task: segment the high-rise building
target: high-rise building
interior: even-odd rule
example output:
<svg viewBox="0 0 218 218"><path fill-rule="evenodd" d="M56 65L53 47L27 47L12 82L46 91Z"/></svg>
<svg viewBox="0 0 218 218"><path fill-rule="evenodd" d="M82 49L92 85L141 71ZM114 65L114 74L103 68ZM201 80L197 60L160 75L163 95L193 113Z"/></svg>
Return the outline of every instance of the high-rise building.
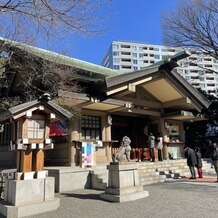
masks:
<svg viewBox="0 0 218 218"><path fill-rule="evenodd" d="M166 59L184 49L179 48L175 48L159 45L155 45L135 42L117 41L113 41L106 54L102 62L103 66L120 71L120 73L126 73L126 72L142 70L146 67L155 63L162 60ZM209 94L213 94L214 96L218 96L218 60L215 59L206 55L201 52L194 50L190 50L191 54L189 57L184 59L179 62L180 66L175 69L180 74L190 83L195 87L207 92Z"/></svg>

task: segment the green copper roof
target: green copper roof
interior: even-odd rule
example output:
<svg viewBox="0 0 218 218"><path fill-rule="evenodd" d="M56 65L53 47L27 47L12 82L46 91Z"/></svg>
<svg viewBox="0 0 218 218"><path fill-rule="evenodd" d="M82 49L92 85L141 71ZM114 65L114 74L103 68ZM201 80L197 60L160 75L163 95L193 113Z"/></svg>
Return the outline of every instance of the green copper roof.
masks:
<svg viewBox="0 0 218 218"><path fill-rule="evenodd" d="M63 55L50 51L39 48L10 40L0 37L0 41L10 48L14 48L22 50L28 53L30 53L36 56L52 62L58 63L58 64L70 66L90 73L94 76L93 74L97 74L101 77L102 75L103 77L110 76L118 75L120 71L117 71L104 67L94 64L87 62L74 58Z"/></svg>

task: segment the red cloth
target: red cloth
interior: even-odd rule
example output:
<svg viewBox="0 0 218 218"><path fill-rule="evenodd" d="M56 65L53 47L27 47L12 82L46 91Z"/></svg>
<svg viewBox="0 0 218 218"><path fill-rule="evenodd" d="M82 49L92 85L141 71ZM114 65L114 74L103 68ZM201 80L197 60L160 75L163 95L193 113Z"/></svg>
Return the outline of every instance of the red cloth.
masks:
<svg viewBox="0 0 218 218"><path fill-rule="evenodd" d="M203 174L202 167L198 168L197 169L199 178L203 178Z"/></svg>

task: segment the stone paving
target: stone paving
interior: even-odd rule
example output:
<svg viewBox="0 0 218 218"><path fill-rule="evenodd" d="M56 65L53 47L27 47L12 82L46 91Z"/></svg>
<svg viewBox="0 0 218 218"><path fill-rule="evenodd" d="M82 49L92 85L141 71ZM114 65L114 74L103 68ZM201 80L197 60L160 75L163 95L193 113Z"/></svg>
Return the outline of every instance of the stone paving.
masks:
<svg viewBox="0 0 218 218"><path fill-rule="evenodd" d="M145 190L149 191L150 196L146 198L131 202L123 203L111 203L100 200L99 195L102 191L90 190L79 190L58 195L61 199L61 205L59 209L55 211L30 217L33 218L88 218L96 218L100 217L107 218L115 218L119 217L132 218L144 217L151 218L157 217L162 218L218 218L218 183L214 182L215 178L209 178L209 179L214 181L200 182L201 181L196 182L185 180L179 180L145 186ZM204 181L209 180L206 177Z"/></svg>
<svg viewBox="0 0 218 218"><path fill-rule="evenodd" d="M149 191L150 196L146 198L131 202L123 203L111 203L100 200L99 195L102 191L90 190L78 190L62 194L57 194L57 197L60 197L61 201L61 205L58 210L50 212L29 217L27 218L101 218L125 218L139 218L143 217L150 218L206 218L218 218L218 184L215 177L206 177L202 179L192 180L184 179L176 180L144 186L145 190ZM2 218L1 214L0 218Z"/></svg>

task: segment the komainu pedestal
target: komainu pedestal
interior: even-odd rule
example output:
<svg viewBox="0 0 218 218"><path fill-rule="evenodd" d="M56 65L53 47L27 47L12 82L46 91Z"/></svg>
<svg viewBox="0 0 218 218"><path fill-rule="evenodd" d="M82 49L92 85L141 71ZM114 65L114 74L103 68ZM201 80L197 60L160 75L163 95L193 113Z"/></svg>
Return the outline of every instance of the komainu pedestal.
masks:
<svg viewBox="0 0 218 218"><path fill-rule="evenodd" d="M140 186L138 171L137 167L132 163L122 163L116 162L118 163L109 163L111 164L106 167L109 171L109 181L108 186L105 191L106 192L99 195L101 199L113 202L125 202L132 201L143 198L147 197L149 195L148 191L143 190L143 186L141 184Z"/></svg>

